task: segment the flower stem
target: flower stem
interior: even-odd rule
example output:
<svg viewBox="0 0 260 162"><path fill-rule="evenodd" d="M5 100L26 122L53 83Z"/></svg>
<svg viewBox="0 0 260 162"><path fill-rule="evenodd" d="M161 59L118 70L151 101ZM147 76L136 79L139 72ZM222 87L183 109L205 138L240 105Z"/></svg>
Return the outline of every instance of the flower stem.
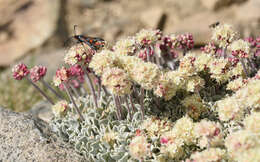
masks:
<svg viewBox="0 0 260 162"><path fill-rule="evenodd" d="M129 95L131 107L133 114L135 111L135 107L133 102L133 98L131 94Z"/></svg>
<svg viewBox="0 0 260 162"><path fill-rule="evenodd" d="M76 104L74 99L71 93L68 85L66 84L68 83L64 83L64 86L67 93L71 101L74 106L75 109L79 116L82 121L84 120L84 118L81 113L77 105Z"/></svg>
<svg viewBox="0 0 260 162"><path fill-rule="evenodd" d="M129 105L127 96L124 96L124 98L127 108L128 113L130 117L131 120L132 118L132 113L130 109L130 106Z"/></svg>
<svg viewBox="0 0 260 162"><path fill-rule="evenodd" d="M34 87L35 88L40 92L42 96L44 96L47 100L48 101L53 105L54 105L54 103L51 98L48 97L36 84L27 77L25 77Z"/></svg>
<svg viewBox="0 0 260 162"><path fill-rule="evenodd" d="M111 95L113 96L114 103L116 107L116 115L118 120L121 120L119 112L119 108L117 103L115 95Z"/></svg>
<svg viewBox="0 0 260 162"><path fill-rule="evenodd" d="M144 118L144 90L145 89L141 88L141 94L140 101L141 109L142 121Z"/></svg>
<svg viewBox="0 0 260 162"><path fill-rule="evenodd" d="M98 107L97 98L95 92L94 87L91 80L89 75L87 71L88 70L85 70L86 78L87 82L93 96L94 102L96 109Z"/></svg>
<svg viewBox="0 0 260 162"><path fill-rule="evenodd" d="M64 97L53 89L44 79L41 79L40 82L45 86L59 98L59 99L64 100Z"/></svg>
<svg viewBox="0 0 260 162"><path fill-rule="evenodd" d="M77 98L81 97L80 96L80 95L76 88L74 87L72 86L74 85L70 85L70 87Z"/></svg>
<svg viewBox="0 0 260 162"><path fill-rule="evenodd" d="M240 59L243 69L247 77L249 77L249 73L248 72L243 58L241 59Z"/></svg>

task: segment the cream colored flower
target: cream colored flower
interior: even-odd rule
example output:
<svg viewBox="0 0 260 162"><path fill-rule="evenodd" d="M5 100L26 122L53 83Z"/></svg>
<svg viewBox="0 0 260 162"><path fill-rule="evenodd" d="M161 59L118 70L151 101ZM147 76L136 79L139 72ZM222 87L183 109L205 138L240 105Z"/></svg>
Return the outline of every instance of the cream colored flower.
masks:
<svg viewBox="0 0 260 162"><path fill-rule="evenodd" d="M235 31L234 30L232 26L227 24L222 24L224 25L219 25L214 28L213 31L212 40L213 40L218 43L220 47L226 47L235 40L237 36L237 32Z"/></svg>
<svg viewBox="0 0 260 162"><path fill-rule="evenodd" d="M52 110L55 116L60 117L65 115L66 113L67 108L68 110L68 105L67 101L63 100L56 103L56 104L52 106Z"/></svg>
<svg viewBox="0 0 260 162"><path fill-rule="evenodd" d="M129 152L132 157L139 160L147 156L149 152L149 148L148 147L149 145L145 137L143 136L137 136L133 138L129 146Z"/></svg>
<svg viewBox="0 0 260 162"><path fill-rule="evenodd" d="M101 78L102 82L102 85L106 86L111 93L121 96L123 95L130 94L131 92L132 85L131 81L130 81L128 76L124 71L124 70L117 68L108 68L106 69L105 69L103 74Z"/></svg>

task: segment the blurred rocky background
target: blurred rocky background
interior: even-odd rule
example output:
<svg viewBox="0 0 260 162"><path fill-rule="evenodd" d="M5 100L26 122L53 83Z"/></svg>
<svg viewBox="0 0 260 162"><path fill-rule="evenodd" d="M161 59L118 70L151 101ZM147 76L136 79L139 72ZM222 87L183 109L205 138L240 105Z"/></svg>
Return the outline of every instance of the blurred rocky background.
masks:
<svg viewBox="0 0 260 162"><path fill-rule="evenodd" d="M65 41L74 34L73 26L78 24L77 33L87 35L85 36L102 37L111 44L120 38L132 35L143 28L159 28L165 33L192 33L195 40L195 47L200 47L210 40L211 32L209 25L217 21L234 25L237 30L241 33L242 37L255 36L260 35L260 0L18 0L0 0L0 67L7 69L15 63L21 60L30 65L34 65L39 64L47 66L49 78L51 78L58 66L63 60L64 50L63 46ZM14 88L7 91L8 85L0 86L0 106L1 104L1 97L16 95L18 90L28 91L28 89L23 87ZM11 77L10 69L7 75L3 76L0 84L12 83L6 78ZM15 82L10 87L15 87L17 83ZM29 96L26 102L29 102L30 98ZM9 99L3 99L7 102Z"/></svg>

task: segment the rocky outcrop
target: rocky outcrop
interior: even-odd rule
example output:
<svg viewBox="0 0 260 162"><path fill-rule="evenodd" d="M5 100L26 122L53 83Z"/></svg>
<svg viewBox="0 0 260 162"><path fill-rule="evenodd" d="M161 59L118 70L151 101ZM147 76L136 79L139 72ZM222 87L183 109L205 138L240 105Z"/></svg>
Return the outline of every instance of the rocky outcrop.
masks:
<svg viewBox="0 0 260 162"><path fill-rule="evenodd" d="M59 17L60 0L33 0L35 1L27 0L20 0L22 1L10 0L11 1L0 0L0 18L1 16L0 25L0 66L8 65L30 51L42 45L47 39L53 35L56 29L57 25L57 21Z"/></svg>
<svg viewBox="0 0 260 162"><path fill-rule="evenodd" d="M37 118L31 116L18 113L12 112L6 109L0 107L0 161L7 162L20 161L18 162L33 161L41 162L64 161L74 162L87 161L80 156L74 151L75 150L67 145L61 141L59 141L51 131L47 123Z"/></svg>

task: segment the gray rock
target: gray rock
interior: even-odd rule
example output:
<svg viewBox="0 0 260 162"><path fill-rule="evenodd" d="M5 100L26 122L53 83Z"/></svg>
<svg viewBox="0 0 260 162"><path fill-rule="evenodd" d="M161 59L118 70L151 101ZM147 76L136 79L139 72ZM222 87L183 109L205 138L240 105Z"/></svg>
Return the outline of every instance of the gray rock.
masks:
<svg viewBox="0 0 260 162"><path fill-rule="evenodd" d="M67 161L72 162L87 161L75 152L74 149L64 143L56 138L49 128L48 124L40 119L32 117L33 116L12 112L9 110L0 107L0 161L2 162L10 161L12 162L17 161L21 162L28 161L42 161L46 162L55 161Z"/></svg>
<svg viewBox="0 0 260 162"><path fill-rule="evenodd" d="M54 114L52 112L51 107L52 105L48 102L44 100L42 101L41 101L37 103L27 112L28 114L33 116L34 117L38 118L48 123L49 123L54 116Z"/></svg>

